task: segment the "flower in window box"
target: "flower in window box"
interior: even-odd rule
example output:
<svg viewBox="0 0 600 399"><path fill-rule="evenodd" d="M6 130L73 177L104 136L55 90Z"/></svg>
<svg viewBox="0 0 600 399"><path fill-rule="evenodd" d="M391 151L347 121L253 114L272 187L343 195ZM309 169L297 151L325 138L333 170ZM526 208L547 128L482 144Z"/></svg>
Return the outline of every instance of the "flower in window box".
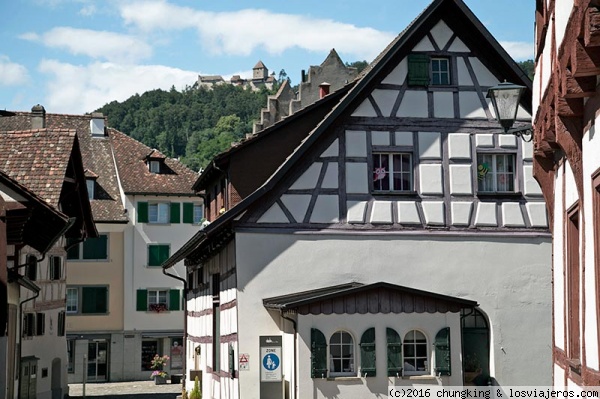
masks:
<svg viewBox="0 0 600 399"><path fill-rule="evenodd" d="M153 371L150 377L152 379L157 378L155 377L166 378L168 375L168 373L162 370L157 370Z"/></svg>
<svg viewBox="0 0 600 399"><path fill-rule="evenodd" d="M154 303L149 305L149 310L152 311L159 313L163 311L167 311L168 309L166 304L164 303Z"/></svg>

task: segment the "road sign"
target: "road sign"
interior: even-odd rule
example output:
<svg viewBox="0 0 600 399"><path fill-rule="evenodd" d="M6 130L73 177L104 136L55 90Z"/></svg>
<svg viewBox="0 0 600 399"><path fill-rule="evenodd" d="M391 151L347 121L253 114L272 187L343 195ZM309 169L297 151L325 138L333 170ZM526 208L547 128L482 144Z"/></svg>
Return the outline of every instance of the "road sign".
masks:
<svg viewBox="0 0 600 399"><path fill-rule="evenodd" d="M249 354L245 353L239 355L239 369L240 371L249 370Z"/></svg>

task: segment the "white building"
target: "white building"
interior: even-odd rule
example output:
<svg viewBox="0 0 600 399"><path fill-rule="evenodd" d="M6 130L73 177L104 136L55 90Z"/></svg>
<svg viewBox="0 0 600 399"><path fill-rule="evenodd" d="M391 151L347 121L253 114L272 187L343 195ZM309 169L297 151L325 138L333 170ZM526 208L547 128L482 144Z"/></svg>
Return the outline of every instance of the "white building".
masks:
<svg viewBox="0 0 600 399"><path fill-rule="evenodd" d="M222 171L211 169L202 174L193 188L207 192L207 211L211 224L196 234L163 265L166 269L185 258L188 273L187 332L187 389L191 389L195 374L201 378L204 395L216 398L308 398L387 396L387 386L486 384L515 385L548 385L551 381L550 235L541 190L533 178L533 150L531 144L503 134L485 97L487 89L507 79L528 87L519 114L522 121L530 119L531 82L461 0L436 0L380 54L334 106L324 101L281 122L218 158ZM278 167L271 166L268 152L284 133L296 134L305 119L305 136ZM266 179L248 182L236 179L234 172L250 166L258 173L272 172ZM317 123L310 118L325 106L333 106ZM227 211L220 215L214 211L224 204Z"/></svg>

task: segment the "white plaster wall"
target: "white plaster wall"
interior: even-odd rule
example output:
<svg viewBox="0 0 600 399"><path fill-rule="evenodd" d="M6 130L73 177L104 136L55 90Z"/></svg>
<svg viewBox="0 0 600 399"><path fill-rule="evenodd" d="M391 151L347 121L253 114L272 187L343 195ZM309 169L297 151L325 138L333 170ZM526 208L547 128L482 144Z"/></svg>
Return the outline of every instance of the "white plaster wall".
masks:
<svg viewBox="0 0 600 399"><path fill-rule="evenodd" d="M470 74L465 62L464 58L460 57L457 60L458 83L460 85L467 86L471 86L473 85L473 81Z"/></svg>
<svg viewBox="0 0 600 399"><path fill-rule="evenodd" d="M367 153L366 132L364 131L346 131L346 157L366 157Z"/></svg>
<svg viewBox="0 0 600 399"><path fill-rule="evenodd" d="M322 162L315 162L298 178L290 188L291 189L311 189L315 188L318 180L322 165Z"/></svg>
<svg viewBox="0 0 600 399"><path fill-rule="evenodd" d="M484 66L482 62L476 57L470 57L469 60L470 62L477 80L480 86L494 86L499 83L498 78L490 72L488 68Z"/></svg>
<svg viewBox="0 0 600 399"><path fill-rule="evenodd" d="M299 344L298 355L300 363L310 363L311 328L318 328L328 341L334 332L344 330L352 335L354 342L355 365L358 377L331 380L311 377L310 367L301 367L299 371L299 398L326 398L338 397L360 399L379 395L386 397L388 386L442 385L462 385L462 369L460 355L462 341L460 334L460 314L447 312L443 313L404 314L328 315L300 315L298 325ZM415 377L387 377L387 366L386 328L394 328L403 341L406 333L414 329L421 331L427 337L430 371L429 379L423 376ZM438 331L446 327L451 327L451 363L452 375L438 378L434 375L435 357L433 342ZM359 342L364 330L375 327L376 343L376 377L365 377L360 368L360 355Z"/></svg>
<svg viewBox="0 0 600 399"><path fill-rule="evenodd" d="M397 117L422 117L424 118L428 116L428 108L427 93L424 91L407 90L403 96L402 101L398 110L396 114Z"/></svg>
<svg viewBox="0 0 600 399"><path fill-rule="evenodd" d="M551 51L551 47L552 33L555 27L552 17L548 23L548 30L547 30L545 50L542 55L541 59L542 67L542 72L539 79L541 79L540 98L544 95L547 89L551 79L552 73L552 62L554 55ZM538 81L536 76L536 85ZM531 109L537 109L536 107Z"/></svg>
<svg viewBox="0 0 600 399"><path fill-rule="evenodd" d="M557 167L555 183L555 204L553 232L553 268L553 286L554 290L553 294L554 312L554 345L559 348L565 350L565 328L564 324L565 310L565 299L564 260L563 256L564 246L564 222L563 191L564 183L563 166Z"/></svg>
<svg viewBox="0 0 600 399"><path fill-rule="evenodd" d="M480 98L476 92L466 92L462 91L464 92L459 92L459 96L460 118L486 118L487 116L481 102Z"/></svg>
<svg viewBox="0 0 600 399"><path fill-rule="evenodd" d="M569 208L576 203L579 198L579 196L575 182L575 177L569 164L565 157L565 166L564 171L565 183L564 181L565 187L565 196L564 200L565 210Z"/></svg>
<svg viewBox="0 0 600 399"><path fill-rule="evenodd" d="M263 308L262 299L353 281L368 283L383 281L478 301L482 309L489 316L493 337L492 348L495 376L501 385L549 385L551 381L551 352L548 348L551 342L550 264L550 238L504 237L491 238L468 236L396 235L382 234L377 236L320 234L277 234L238 232L236 236L238 283L238 299L239 349L241 353L258 353L258 335L280 334L278 321ZM252 397L258 397L259 365L255 362L250 365L251 370L240 375L240 389ZM301 367L310 367L310 358L301 361Z"/></svg>
<svg viewBox="0 0 600 399"><path fill-rule="evenodd" d="M442 19L432 28L430 32L435 42L439 48L444 48L452 36L453 32L446 24Z"/></svg>
<svg viewBox="0 0 600 399"><path fill-rule="evenodd" d="M384 117L388 117L392 116L391 114L392 108L400 91L394 90L386 90L376 89L372 92L372 96Z"/></svg>
<svg viewBox="0 0 600 399"><path fill-rule="evenodd" d="M381 83L388 84L393 84L402 85L406 79L408 70L407 65L407 60L405 57L394 69Z"/></svg>
<svg viewBox="0 0 600 399"><path fill-rule="evenodd" d="M434 112L434 117L441 118L454 118L454 97L453 93L449 92L433 92Z"/></svg>
<svg viewBox="0 0 600 399"><path fill-rule="evenodd" d="M368 172L366 163L354 163L346 162L346 189L347 193L369 193L368 184Z"/></svg>
<svg viewBox="0 0 600 399"><path fill-rule="evenodd" d="M555 8L554 17L555 25L556 43L559 45L563 40L565 36L568 25L568 21L572 11L574 5L574 1L555 1ZM548 36L550 36L550 30L548 30ZM551 50L548 47L545 51Z"/></svg>
<svg viewBox="0 0 600 399"><path fill-rule="evenodd" d="M565 385L565 371L557 365L555 363L553 371L554 372L553 381L553 385L556 387L564 387Z"/></svg>

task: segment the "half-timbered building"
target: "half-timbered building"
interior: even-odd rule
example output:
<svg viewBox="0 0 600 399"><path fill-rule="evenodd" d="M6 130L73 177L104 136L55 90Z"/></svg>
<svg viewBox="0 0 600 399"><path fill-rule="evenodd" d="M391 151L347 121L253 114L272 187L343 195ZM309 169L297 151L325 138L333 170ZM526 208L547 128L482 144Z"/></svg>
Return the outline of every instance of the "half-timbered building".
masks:
<svg viewBox="0 0 600 399"><path fill-rule="evenodd" d="M198 232L162 266L167 269L184 258L187 266L187 388L191 389L195 375L202 381L204 395L217 398L306 398L387 396L387 387L420 384L451 385L496 383L506 385L548 385L550 381L550 239L543 196L533 177L532 144L502 133L485 96L488 88L506 80L528 87L518 112L523 124L531 118L531 82L461 0L436 0L406 28L346 90L319 122L306 127L300 144L253 190L241 196L231 168L244 162L257 170L271 159L244 151L229 154L225 169L201 176L194 189L205 189L210 224ZM289 120L268 128L284 137ZM233 193L240 195L231 203L222 202Z"/></svg>

